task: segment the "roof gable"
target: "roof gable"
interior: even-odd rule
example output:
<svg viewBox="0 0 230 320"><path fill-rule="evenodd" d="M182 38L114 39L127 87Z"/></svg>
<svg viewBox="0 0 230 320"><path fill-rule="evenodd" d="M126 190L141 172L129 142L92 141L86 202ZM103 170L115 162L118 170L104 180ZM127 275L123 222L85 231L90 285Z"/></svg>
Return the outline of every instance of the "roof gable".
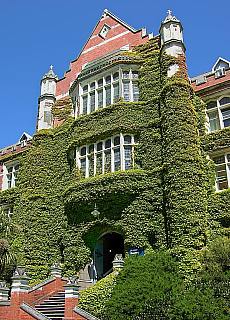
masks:
<svg viewBox="0 0 230 320"><path fill-rule="evenodd" d="M214 72L218 69L223 68L230 68L230 62L227 60L223 58L219 57L214 65L212 69L212 72Z"/></svg>

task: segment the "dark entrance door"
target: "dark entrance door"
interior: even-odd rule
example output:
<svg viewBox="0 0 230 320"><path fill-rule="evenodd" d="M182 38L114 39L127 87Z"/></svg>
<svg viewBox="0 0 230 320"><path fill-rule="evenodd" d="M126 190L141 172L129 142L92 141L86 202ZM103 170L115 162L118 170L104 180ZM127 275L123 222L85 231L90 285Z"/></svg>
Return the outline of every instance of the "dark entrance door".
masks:
<svg viewBox="0 0 230 320"><path fill-rule="evenodd" d="M96 269L97 273L97 277L98 279L102 278L112 271L112 261L113 261L116 254L120 254L124 255L124 241L123 236L115 232L109 232L111 233L107 233L98 239L94 252L94 262Z"/></svg>

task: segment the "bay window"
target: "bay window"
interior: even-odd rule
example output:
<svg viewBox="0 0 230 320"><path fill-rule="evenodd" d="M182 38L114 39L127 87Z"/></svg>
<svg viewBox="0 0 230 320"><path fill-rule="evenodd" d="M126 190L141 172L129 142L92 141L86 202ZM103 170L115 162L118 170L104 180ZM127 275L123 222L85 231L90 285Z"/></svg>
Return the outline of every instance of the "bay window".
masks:
<svg viewBox="0 0 230 320"><path fill-rule="evenodd" d="M111 172L122 170L127 170L133 168L134 154L134 148L135 144L133 135L125 134L120 134L115 136L92 144L80 147L77 151L77 164L80 169L82 173L83 177L88 177L106 173Z"/></svg>

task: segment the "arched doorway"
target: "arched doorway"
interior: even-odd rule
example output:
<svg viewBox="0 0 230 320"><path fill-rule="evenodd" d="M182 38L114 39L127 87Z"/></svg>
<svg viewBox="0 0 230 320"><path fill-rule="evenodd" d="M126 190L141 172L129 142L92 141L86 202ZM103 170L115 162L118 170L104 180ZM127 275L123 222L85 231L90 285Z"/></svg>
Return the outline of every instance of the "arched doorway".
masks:
<svg viewBox="0 0 230 320"><path fill-rule="evenodd" d="M93 257L94 265L96 269L96 279L100 279L104 277L112 271L112 266L113 268L112 261L113 261L116 254L120 254L124 255L124 240L122 235L116 232L108 232L101 236L98 240L95 246Z"/></svg>

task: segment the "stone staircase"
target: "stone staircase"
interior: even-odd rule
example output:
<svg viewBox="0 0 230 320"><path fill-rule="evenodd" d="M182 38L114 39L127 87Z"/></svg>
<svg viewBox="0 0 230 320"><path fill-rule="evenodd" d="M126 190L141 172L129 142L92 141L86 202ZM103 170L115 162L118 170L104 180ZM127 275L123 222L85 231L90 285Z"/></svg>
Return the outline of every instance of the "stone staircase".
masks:
<svg viewBox="0 0 230 320"><path fill-rule="evenodd" d="M48 319L53 320L60 320L64 319L65 305L65 296L64 292L59 292L45 300L40 304L39 305L35 305L35 309L47 317Z"/></svg>

